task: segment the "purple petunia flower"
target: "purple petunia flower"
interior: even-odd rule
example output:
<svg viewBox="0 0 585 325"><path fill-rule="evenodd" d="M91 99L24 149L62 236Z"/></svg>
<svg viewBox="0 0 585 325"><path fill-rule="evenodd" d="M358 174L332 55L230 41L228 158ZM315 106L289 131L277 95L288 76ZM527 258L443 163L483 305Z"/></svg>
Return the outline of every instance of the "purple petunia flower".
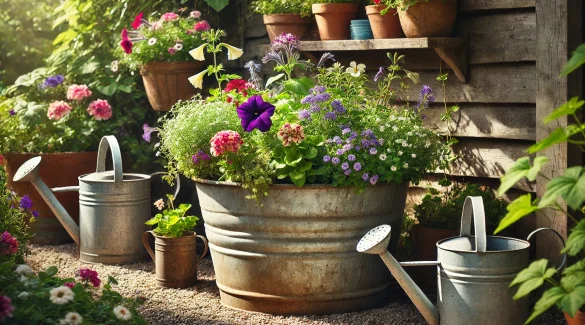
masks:
<svg viewBox="0 0 585 325"><path fill-rule="evenodd" d="M337 155L343 155L345 152L346 151L342 149L338 149L336 152Z"/></svg>
<svg viewBox="0 0 585 325"><path fill-rule="evenodd" d="M349 139L353 140L357 138L358 134L355 132L351 132L350 137L349 135Z"/></svg>
<svg viewBox="0 0 585 325"><path fill-rule="evenodd" d="M348 155L348 160L350 161L354 161L356 160L356 156L352 154Z"/></svg>
<svg viewBox="0 0 585 325"><path fill-rule="evenodd" d="M368 173L364 173L362 176L362 178L364 181L368 181L369 179L369 177Z"/></svg>
<svg viewBox="0 0 585 325"><path fill-rule="evenodd" d="M28 209L32 208L33 204L33 203L29 196L28 195L24 195L20 200L20 207L24 209Z"/></svg>
<svg viewBox="0 0 585 325"><path fill-rule="evenodd" d="M341 166L342 170L344 170L344 171L349 169L349 164L347 162L343 162Z"/></svg>
<svg viewBox="0 0 585 325"><path fill-rule="evenodd" d="M14 109L12 109L9 111L9 115L12 116L16 115L16 111L15 113Z"/></svg>
<svg viewBox="0 0 585 325"><path fill-rule="evenodd" d="M323 161L326 163L330 162L331 161L331 157L327 155L326 155L323 157Z"/></svg>
<svg viewBox="0 0 585 325"><path fill-rule="evenodd" d="M333 100L331 103L331 105L335 112L339 113L337 114L342 114L346 113L347 110L346 109L342 104L341 101L337 100Z"/></svg>
<svg viewBox="0 0 585 325"><path fill-rule="evenodd" d="M336 165L340 163L340 159L338 157L334 157L333 159L332 157L332 163Z"/></svg>
<svg viewBox="0 0 585 325"><path fill-rule="evenodd" d="M42 85L41 84L41 88L52 88L56 87L64 82L64 77L61 75L54 75L56 76L51 76L45 79Z"/></svg>
<svg viewBox="0 0 585 325"><path fill-rule="evenodd" d="M350 175L351 171L350 169L346 170L345 169L344 173L346 176Z"/></svg>
<svg viewBox="0 0 585 325"><path fill-rule="evenodd" d="M254 95L248 99L245 103L241 104L237 109L238 116L241 120L242 127L246 132L250 132L256 129L260 130L262 132L266 132L271 128L272 124L271 116L274 114L275 106L263 100L261 95Z"/></svg>
<svg viewBox="0 0 585 325"><path fill-rule="evenodd" d="M38 218L39 217L39 213L37 211L33 211L32 214L32 215L34 218Z"/></svg>
<svg viewBox="0 0 585 325"><path fill-rule="evenodd" d="M353 145L351 144L345 144L343 147L344 150L347 151L351 150L353 147Z"/></svg>
<svg viewBox="0 0 585 325"><path fill-rule="evenodd" d="M374 80L376 82L377 82L379 78L383 77L385 75L385 71L384 67L380 67L378 73L375 75Z"/></svg>
<svg viewBox="0 0 585 325"><path fill-rule="evenodd" d="M379 176L377 175L375 175L371 177L370 180L369 179L371 185L375 185L377 182L379 178Z"/></svg>
<svg viewBox="0 0 585 325"><path fill-rule="evenodd" d="M337 116L335 112L327 112L324 116L323 118L326 120L336 120L337 118Z"/></svg>
<svg viewBox="0 0 585 325"><path fill-rule="evenodd" d="M301 120L310 120L311 118L311 113L307 110L301 110L298 114L298 118Z"/></svg>
<svg viewBox="0 0 585 325"><path fill-rule="evenodd" d="M151 127L148 126L148 124L144 124L143 127L143 133L142 137L145 141L150 142L152 133L157 131L157 128Z"/></svg>
<svg viewBox="0 0 585 325"><path fill-rule="evenodd" d="M358 171L361 170L362 167L360 163L358 162L359 163L355 163L353 166L354 170Z"/></svg>

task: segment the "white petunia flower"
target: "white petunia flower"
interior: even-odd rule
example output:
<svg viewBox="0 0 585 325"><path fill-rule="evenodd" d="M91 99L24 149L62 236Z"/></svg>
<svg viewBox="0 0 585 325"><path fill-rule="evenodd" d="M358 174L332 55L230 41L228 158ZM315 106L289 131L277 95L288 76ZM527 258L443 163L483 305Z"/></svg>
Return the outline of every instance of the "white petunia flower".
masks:
<svg viewBox="0 0 585 325"><path fill-rule="evenodd" d="M189 51L189 54L196 60L200 61L204 61L205 60L204 51L205 48L208 44L209 43L205 43L194 49Z"/></svg>
<svg viewBox="0 0 585 325"><path fill-rule="evenodd" d="M203 83L203 79L208 70L206 69L197 74L188 78L189 82L196 88L202 89Z"/></svg>
<svg viewBox="0 0 585 325"><path fill-rule="evenodd" d="M70 312L66 314L65 318L60 320L60 325L78 325L82 324L83 320L82 316L79 313L75 312Z"/></svg>
<svg viewBox="0 0 585 325"><path fill-rule="evenodd" d="M398 169L394 166L392 166L391 169L392 171L396 171Z"/></svg>
<svg viewBox="0 0 585 325"><path fill-rule="evenodd" d="M73 300L75 295L71 289L72 288L70 288L66 286L59 286L61 287L53 288L50 292L50 298L49 298L53 303L61 305Z"/></svg>
<svg viewBox="0 0 585 325"><path fill-rule="evenodd" d="M179 43L176 43L174 47L175 50L180 51L183 49L183 44Z"/></svg>
<svg viewBox="0 0 585 325"><path fill-rule="evenodd" d="M365 72L366 66L363 64L358 64L354 61L353 60L350 64L350 67L346 68L346 73L350 73L349 74L354 77L358 77L362 74L361 73Z"/></svg>
<svg viewBox="0 0 585 325"><path fill-rule="evenodd" d="M379 157L380 160L385 161L387 158L386 154L381 154Z"/></svg>
<svg viewBox="0 0 585 325"><path fill-rule="evenodd" d="M228 51L228 60L235 60L239 58L244 54L243 50L225 43L220 43L220 45L223 45Z"/></svg>
<svg viewBox="0 0 585 325"><path fill-rule="evenodd" d="M150 45L151 46L156 44L157 43L157 39L154 37L150 38L148 41L148 45Z"/></svg>
<svg viewBox="0 0 585 325"><path fill-rule="evenodd" d="M19 275L29 275L33 273L33 270L29 266L25 264L20 264L22 265L18 265L18 266L14 272Z"/></svg>
<svg viewBox="0 0 585 325"><path fill-rule="evenodd" d="M129 320L132 318L132 314L130 312L126 307L119 305L113 309L113 311L117 318L121 320Z"/></svg>

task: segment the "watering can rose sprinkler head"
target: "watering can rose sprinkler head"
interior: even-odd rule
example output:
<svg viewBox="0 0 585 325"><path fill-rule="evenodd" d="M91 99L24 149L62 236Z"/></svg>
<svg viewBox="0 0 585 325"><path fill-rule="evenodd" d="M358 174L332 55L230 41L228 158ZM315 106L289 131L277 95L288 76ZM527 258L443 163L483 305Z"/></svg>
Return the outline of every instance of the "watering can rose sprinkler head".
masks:
<svg viewBox="0 0 585 325"><path fill-rule="evenodd" d="M390 271L392 275L398 282L429 324L434 325L439 325L439 314L437 309L421 290L402 268L400 264L387 250L390 240L391 230L391 226L387 225L382 225L370 230L359 242L356 248L358 252L368 254L379 255Z"/></svg>

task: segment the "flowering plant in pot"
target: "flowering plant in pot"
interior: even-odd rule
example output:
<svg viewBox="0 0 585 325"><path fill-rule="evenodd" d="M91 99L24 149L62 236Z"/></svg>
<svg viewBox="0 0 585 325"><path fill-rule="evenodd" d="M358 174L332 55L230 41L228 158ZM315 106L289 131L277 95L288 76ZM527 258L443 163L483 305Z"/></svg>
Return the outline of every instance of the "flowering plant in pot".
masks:
<svg viewBox="0 0 585 325"><path fill-rule="evenodd" d="M446 37L451 34L456 19L457 11L457 0L381 0L383 4L390 8L399 9L398 13L401 25L405 35L410 38L425 37Z"/></svg>
<svg viewBox="0 0 585 325"><path fill-rule="evenodd" d="M400 21L395 8L391 8L381 0L372 0L373 5L366 6L366 13L370 22L373 34L375 39L398 38L402 36L402 29L400 25Z"/></svg>
<svg viewBox="0 0 585 325"><path fill-rule="evenodd" d="M143 243L155 263L157 284L163 287L180 288L189 287L195 284L197 280L197 266L201 260L207 253L207 241L205 237L196 234L192 231L196 225L198 218L194 216L186 216L187 211L191 208L191 204L182 204L175 208L173 204L174 199L174 195L167 195L167 210L163 199L158 200L153 204L162 212L157 214L151 219L146 222L147 225L156 226L152 231L146 232L143 236ZM201 256L197 257L196 240L198 237L205 243L205 250ZM147 237L150 232L155 238L155 247L156 255L152 250Z"/></svg>
<svg viewBox="0 0 585 325"><path fill-rule="evenodd" d="M259 80L257 63L247 63L250 74L245 92L217 90L205 101L197 99L177 104L170 114L159 121L160 152L167 158L170 175L179 172L195 180L223 303L235 308L281 314L304 313L326 313L365 309L382 304L385 300L386 279L375 276L382 266L375 260L352 253L359 237L370 224L390 223L396 233L391 245L395 247L400 233L408 181L417 182L426 171L440 164L447 152L440 135L423 126L421 113L428 104L426 97L415 107L397 104L402 95L400 83L408 85L408 73L400 69L401 56L391 54L391 67L381 68L375 80L381 85L377 91L369 88L364 65L354 62L347 68L338 63L328 66L332 54L326 54L316 66L300 59L298 39L291 35L280 35L262 61L274 62L277 75L263 82ZM307 77L293 78L296 69L310 70L317 74L315 79ZM301 297L302 303L293 304L270 297ZM328 292L328 302L323 304L323 291ZM227 270L231 268L246 270L235 274ZM316 278L311 276L315 271L324 276ZM357 294L368 288L368 295ZM327 246L329 240L340 244ZM318 288L299 291L301 287Z"/></svg>
<svg viewBox="0 0 585 325"><path fill-rule="evenodd" d="M345 40L350 38L350 22L358 14L360 0L315 0L312 5L312 13L315 15L321 40Z"/></svg>
<svg viewBox="0 0 585 325"><path fill-rule="evenodd" d="M257 0L252 3L252 7L255 12L263 15L264 24L266 25L267 31L271 41L275 41L276 37L283 33L290 33L301 39L313 21L309 16L311 12L311 6L310 2L299 0Z"/></svg>
<svg viewBox="0 0 585 325"><path fill-rule="evenodd" d="M126 64L132 69L140 69L149 101L154 109L158 111L167 111L180 99L185 100L190 98L195 94L195 90L188 85L187 78L200 70L202 63L189 61L189 50L197 47L203 43L202 32L210 30L210 25L206 20L202 20L200 11L192 11L188 13L184 8L177 13L168 12L161 15L146 17L143 13L139 13L134 19L130 30L124 28L121 33L120 47L117 52L122 64Z"/></svg>
<svg viewBox="0 0 585 325"><path fill-rule="evenodd" d="M567 216L573 223L563 252L574 258L569 260L570 265L563 270L561 276L557 276L558 270L554 267L549 267L546 259L537 260L516 276L511 286L519 285L514 299L522 298L544 285L548 287L534 306L533 312L527 320L526 325L552 307L555 306L565 313L568 324L583 324L585 320L585 260L583 256L585 249L585 220L581 217L585 209L585 166L573 166L565 169L563 174L552 178L542 175L546 180L546 189L542 196L535 199L528 193L511 202L507 208L508 212L495 231L498 233L524 217L546 209L557 211ZM519 181L526 178L530 181L535 181L542 167L552 161L541 152L555 145L570 143L577 146L581 151L585 150L585 143L582 138L585 134L584 122L581 114L585 100L574 97L556 109L544 119L542 123L549 123L558 119L568 119L568 125L554 130L545 138L530 147L527 153L537 155L531 161L531 157L521 157L509 168L501 179L501 185L498 191L501 196ZM585 43L576 50L561 74L565 76L576 70L585 63Z"/></svg>

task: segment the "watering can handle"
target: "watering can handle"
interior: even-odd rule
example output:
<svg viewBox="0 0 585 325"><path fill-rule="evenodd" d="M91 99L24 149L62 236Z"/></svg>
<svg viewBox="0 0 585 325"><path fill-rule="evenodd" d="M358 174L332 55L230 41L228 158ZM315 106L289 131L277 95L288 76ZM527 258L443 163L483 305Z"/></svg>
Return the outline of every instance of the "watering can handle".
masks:
<svg viewBox="0 0 585 325"><path fill-rule="evenodd" d="M195 236L199 238L203 241L204 245L204 251L200 257L197 260L195 265L198 265L201 261L206 255L208 252L208 241L205 237L200 235L197 235Z"/></svg>
<svg viewBox="0 0 585 325"><path fill-rule="evenodd" d="M120 148L117 139L113 136L104 136L101 140L99 146L98 152L96 172L101 172L105 171L106 159L106 155L109 148L112 155L113 166L114 172L114 182L119 183L123 181L123 177L122 158Z"/></svg>
<svg viewBox="0 0 585 325"><path fill-rule="evenodd" d="M174 196L176 199L180 191L181 187L180 177L179 174L177 174L175 180L176 182ZM159 175L165 175L168 173L164 172L156 172L151 174L150 175L150 176Z"/></svg>
<svg viewBox="0 0 585 325"><path fill-rule="evenodd" d="M153 252L149 242L149 238L148 237L149 233L154 235L155 234L151 231L146 231L142 236L142 240L143 244L150 256L154 263L155 261L155 256L154 252Z"/></svg>
<svg viewBox="0 0 585 325"><path fill-rule="evenodd" d="M464 236L471 237L471 226L472 214L475 228L475 234L476 252L483 253L487 251L487 243L485 219L485 215L483 201L482 197L474 197L469 196L465 200L463 208L461 225L460 236Z"/></svg>
<svg viewBox="0 0 585 325"><path fill-rule="evenodd" d="M528 235L527 240L528 241L536 234L541 231L550 231L554 233L560 240L564 250L565 246L565 241L561 234L555 230L551 228L540 228L535 230ZM561 270L566 263L567 259L567 255L566 252L562 254L563 258L561 263L559 267L555 269L557 272Z"/></svg>

